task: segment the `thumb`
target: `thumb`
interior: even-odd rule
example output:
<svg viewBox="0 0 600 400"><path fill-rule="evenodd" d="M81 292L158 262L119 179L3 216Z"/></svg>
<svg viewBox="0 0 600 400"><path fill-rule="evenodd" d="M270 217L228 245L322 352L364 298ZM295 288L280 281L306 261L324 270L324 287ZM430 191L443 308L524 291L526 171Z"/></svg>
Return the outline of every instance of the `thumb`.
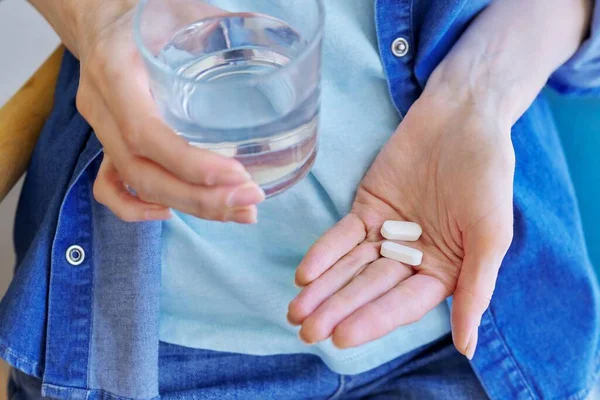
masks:
<svg viewBox="0 0 600 400"><path fill-rule="evenodd" d="M500 266L512 241L513 234L512 209L507 212L501 213L495 213L486 217L463 233L465 255L452 303L452 330L454 343L457 349L468 358L472 359L477 345L478 331L482 316L489 306L495 286Z"/></svg>

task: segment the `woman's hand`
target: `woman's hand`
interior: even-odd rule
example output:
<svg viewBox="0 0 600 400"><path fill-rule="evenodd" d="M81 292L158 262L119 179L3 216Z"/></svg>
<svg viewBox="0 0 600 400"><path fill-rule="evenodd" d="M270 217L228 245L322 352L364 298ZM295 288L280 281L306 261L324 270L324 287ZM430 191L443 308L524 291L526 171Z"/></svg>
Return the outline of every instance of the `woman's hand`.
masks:
<svg viewBox="0 0 600 400"><path fill-rule="evenodd" d="M94 129L104 148L104 158L94 186L95 199L108 207L123 220L135 221L169 218L171 208L205 219L249 223L256 222L256 204L264 200L264 193L252 180L241 164L234 160L191 146L176 134L162 121L151 95L146 70L134 44L132 22L136 1L104 1L100 2L72 2L72 7L86 7L87 11L79 13L76 38L75 48L81 63L81 77L77 100L77 108ZM207 5L202 11L189 17L198 20L223 11ZM166 42L167 38L156 38ZM133 189L135 196L128 189Z"/></svg>
<svg viewBox="0 0 600 400"><path fill-rule="evenodd" d="M514 160L509 121L500 121L492 110L480 110L468 104L455 104L453 95L431 87L413 106L397 131L383 149L359 187L352 211L316 243L306 255L296 274L297 285L307 286L290 305L288 318L293 323L302 324L301 337L308 342L322 341L331 336L335 344L342 348L357 346L385 335L400 326L417 321L453 293L452 322L455 342L459 350L471 357L475 349L480 318L490 302L500 264L512 240L512 204ZM423 264L415 268L379 256L381 226L385 220L415 221L423 227L423 235L417 243L403 243L424 252Z"/></svg>
<svg viewBox="0 0 600 400"><path fill-rule="evenodd" d="M431 76L423 95L412 107L397 131L381 152L360 186L351 212L312 247L296 271L297 285L308 285L290 305L288 319L293 323L302 325L301 337L308 342L316 342L332 336L333 342L341 348L356 346L383 336L398 327L418 320L447 297L452 295L452 330L456 348L471 359L475 351L481 317L490 302L499 268L512 239L512 201L515 160L510 135L511 127L529 106L552 73L574 53L587 34L591 12L591 1L583 0L567 3L556 0L507 0L493 3L480 14ZM414 269L395 261L379 258L380 228L385 220L405 220L420 223L424 232L420 241L406 244L424 252L423 264Z"/></svg>

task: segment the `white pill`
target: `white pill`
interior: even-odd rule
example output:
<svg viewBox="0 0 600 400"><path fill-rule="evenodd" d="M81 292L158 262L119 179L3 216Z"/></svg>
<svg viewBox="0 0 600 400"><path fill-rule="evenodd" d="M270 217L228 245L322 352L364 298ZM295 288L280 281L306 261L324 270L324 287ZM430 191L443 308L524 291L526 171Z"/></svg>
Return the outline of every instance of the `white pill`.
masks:
<svg viewBox="0 0 600 400"><path fill-rule="evenodd" d="M381 233L383 237L389 240L408 241L417 241L420 237L422 233L422 229L420 225L416 223L412 222L404 221L395 221L389 220L384 223L381 229Z"/></svg>
<svg viewBox="0 0 600 400"><path fill-rule="evenodd" d="M380 252L383 257L391 259L413 266L419 266L422 261L423 253L419 250L395 243L386 241L382 244Z"/></svg>

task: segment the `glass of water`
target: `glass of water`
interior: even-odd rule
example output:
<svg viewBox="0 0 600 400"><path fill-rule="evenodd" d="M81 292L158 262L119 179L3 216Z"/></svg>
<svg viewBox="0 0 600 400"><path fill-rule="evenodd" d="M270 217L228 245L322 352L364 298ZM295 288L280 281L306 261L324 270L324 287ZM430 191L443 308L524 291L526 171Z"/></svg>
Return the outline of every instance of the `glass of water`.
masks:
<svg viewBox="0 0 600 400"><path fill-rule="evenodd" d="M134 36L149 73L152 94L166 122L191 144L239 160L270 197L289 188L308 173L316 157L319 114L321 55L324 19L323 0L143 0L138 5L134 26Z"/></svg>

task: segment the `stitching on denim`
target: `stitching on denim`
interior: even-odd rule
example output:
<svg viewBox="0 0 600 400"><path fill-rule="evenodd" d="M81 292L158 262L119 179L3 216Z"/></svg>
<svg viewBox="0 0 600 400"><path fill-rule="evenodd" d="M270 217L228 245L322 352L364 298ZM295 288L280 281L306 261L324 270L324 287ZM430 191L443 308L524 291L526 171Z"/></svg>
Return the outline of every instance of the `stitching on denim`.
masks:
<svg viewBox="0 0 600 400"><path fill-rule="evenodd" d="M50 384L43 384L43 389L46 390L48 389L58 394L63 393L67 394L75 392L85 392L87 400L92 396L97 395L104 399L119 400L160 400L160 396L149 398L134 398L124 397L118 396L106 390L86 389L66 387Z"/></svg>
<svg viewBox="0 0 600 400"><path fill-rule="evenodd" d="M8 346L0 339L0 358L4 359L11 367L21 370L25 366L29 369L31 374L41 376L43 373L41 366L39 362L34 361L22 356L13 350Z"/></svg>
<svg viewBox="0 0 600 400"><path fill-rule="evenodd" d="M86 179L81 183L85 183L85 186L81 185L77 188L76 194L77 200L77 209L78 213L83 219L81 222L91 225L92 224L91 209L92 205L90 195L90 179ZM88 388L90 386L89 381L90 351L91 336L90 336L92 320L92 311L90 309L87 318L89 318L89 328L87 334L87 339L88 343L86 355L87 359L85 375L85 384ZM93 267L93 233L91 228L89 231L89 250L88 248L89 256L87 259L91 272ZM85 175L89 175L89 168L97 157L96 154L86 165L82 172L82 173L78 180ZM91 308L92 302L93 301L92 292L94 286L92 280L92 284L88 285L90 289L89 302L88 307ZM87 142L92 139L91 135ZM85 339L81 341L85 343Z"/></svg>
<svg viewBox="0 0 600 400"><path fill-rule="evenodd" d="M514 356L508 347L496 324L495 317L493 312L491 308L488 311L490 315L490 321L493 328L497 336L498 341L499 340L508 356L507 358L511 361L514 366L514 370L518 373L522 385L523 385L531 399L535 399L537 398L533 393L521 369Z"/></svg>
<svg viewBox="0 0 600 400"><path fill-rule="evenodd" d="M95 262L94 239L93 217L90 226L91 224L90 235L91 236L90 243L91 243L90 252L91 284L91 299L89 331L88 350L88 361L86 381L87 385L90 386L91 378L91 373L93 369L94 355L93 349L94 335L93 336L94 328L94 324L95 284ZM89 204L91 214L93 214L93 185L88 185L88 195L91 200ZM98 154L94 155L93 159L86 167L86 169L103 153L102 149ZM86 400L90 397L86 396Z"/></svg>
<svg viewBox="0 0 600 400"><path fill-rule="evenodd" d="M10 347L5 344L4 341L0 340L0 353L4 353L11 357L12 357L19 361L29 365L30 366L35 368L39 367L39 363L29 359L20 355L16 352Z"/></svg>

